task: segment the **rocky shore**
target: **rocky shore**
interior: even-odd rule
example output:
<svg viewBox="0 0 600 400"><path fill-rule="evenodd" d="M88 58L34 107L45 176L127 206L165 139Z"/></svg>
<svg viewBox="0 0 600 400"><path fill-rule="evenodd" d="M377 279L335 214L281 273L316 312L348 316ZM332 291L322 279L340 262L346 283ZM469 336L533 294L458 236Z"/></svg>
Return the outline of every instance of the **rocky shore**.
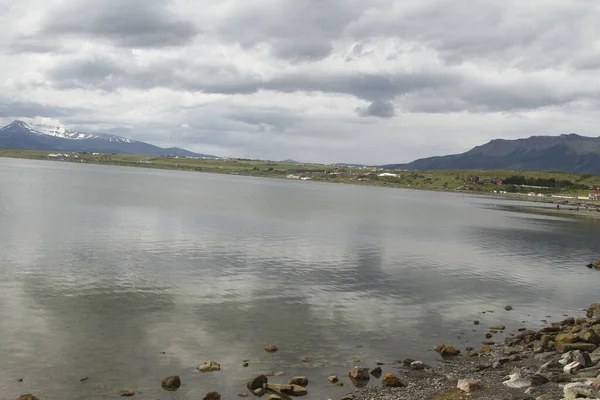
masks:
<svg viewBox="0 0 600 400"><path fill-rule="evenodd" d="M479 399L517 400L600 399L600 309L600 303L590 305L585 317L570 317L536 331L523 328L514 333L506 334L503 344L487 342L478 349L465 348L461 350L442 344L436 346L441 362L437 365L415 368L415 363L408 359L391 366L397 370L397 376L404 382L400 387L390 388L383 385L375 385L348 395L346 399L363 400L415 400L420 399L443 400ZM499 327L490 327L490 331L497 332Z"/></svg>

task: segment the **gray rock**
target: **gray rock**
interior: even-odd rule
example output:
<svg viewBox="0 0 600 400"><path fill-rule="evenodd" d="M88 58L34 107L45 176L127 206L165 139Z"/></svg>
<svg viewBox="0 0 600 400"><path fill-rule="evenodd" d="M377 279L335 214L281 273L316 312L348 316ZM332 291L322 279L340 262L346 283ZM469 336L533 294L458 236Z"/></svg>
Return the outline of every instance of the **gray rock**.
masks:
<svg viewBox="0 0 600 400"><path fill-rule="evenodd" d="M556 344L556 348L559 352L564 353L570 351L579 350L581 351L592 352L598 347L592 343L581 342L571 343L566 343L558 342Z"/></svg>
<svg viewBox="0 0 600 400"><path fill-rule="evenodd" d="M596 398L596 391L590 383L576 382L572 383L569 383L564 386L564 398L567 400L573 400L579 398Z"/></svg>
<svg viewBox="0 0 600 400"><path fill-rule="evenodd" d="M273 353L277 351L278 351L278 347L272 344L268 344L270 345L265 346L265 351L270 352L268 353Z"/></svg>
<svg viewBox="0 0 600 400"><path fill-rule="evenodd" d="M268 382L268 378L264 375L258 375L247 382L247 386L248 390L254 393L255 390L259 389L263 389Z"/></svg>
<svg viewBox="0 0 600 400"><path fill-rule="evenodd" d="M305 376L295 376L290 379L288 383L292 385L296 385L300 386L305 387L308 385L308 378Z"/></svg>
<svg viewBox="0 0 600 400"><path fill-rule="evenodd" d="M574 374L578 372L581 368L581 364L579 362L575 361L564 366L564 372L568 374Z"/></svg>
<svg viewBox="0 0 600 400"><path fill-rule="evenodd" d="M475 391L479 390L482 388L482 384L479 380L471 379L460 379L457 384L457 388L462 391L467 393L471 393Z"/></svg>
<svg viewBox="0 0 600 400"><path fill-rule="evenodd" d="M163 389L170 391L174 391L178 390L181 385L181 381L179 376L170 376L162 379L162 385Z"/></svg>
<svg viewBox="0 0 600 400"><path fill-rule="evenodd" d="M587 313L586 314L588 318L600 318L600 303L594 303L587 309Z"/></svg>
<svg viewBox="0 0 600 400"><path fill-rule="evenodd" d="M362 381L360 380L368 381L370 378L369 374L369 370L368 368L360 367L355 367L349 371L349 377L355 380Z"/></svg>
<svg viewBox="0 0 600 400"><path fill-rule="evenodd" d="M506 357L500 357L502 358L497 358L492 361L492 368L499 368L510 361L510 359Z"/></svg>
<svg viewBox="0 0 600 400"><path fill-rule="evenodd" d="M517 373L510 375L510 379L502 383L508 387L515 388L522 388L534 386L540 386L548 382L548 379L541 375L537 374L527 373L519 371Z"/></svg>
<svg viewBox="0 0 600 400"><path fill-rule="evenodd" d="M420 361L415 361L410 364L410 368L414 370L423 370L426 368L426 364Z"/></svg>
<svg viewBox="0 0 600 400"><path fill-rule="evenodd" d="M386 373L382 381L382 386L385 387L397 388L406 386L406 381L405 383L402 379L395 375L391 373Z"/></svg>
<svg viewBox="0 0 600 400"><path fill-rule="evenodd" d="M594 366L595 364L591 359L589 353L585 352L576 351L575 353L574 360L580 364L582 368L588 368Z"/></svg>
<svg viewBox="0 0 600 400"><path fill-rule="evenodd" d="M221 400L221 396L218 392L214 392L214 391L206 394L203 398L203 400Z"/></svg>
<svg viewBox="0 0 600 400"><path fill-rule="evenodd" d="M339 379L336 375L332 375L327 378L329 382L333 383L337 383L339 380Z"/></svg>

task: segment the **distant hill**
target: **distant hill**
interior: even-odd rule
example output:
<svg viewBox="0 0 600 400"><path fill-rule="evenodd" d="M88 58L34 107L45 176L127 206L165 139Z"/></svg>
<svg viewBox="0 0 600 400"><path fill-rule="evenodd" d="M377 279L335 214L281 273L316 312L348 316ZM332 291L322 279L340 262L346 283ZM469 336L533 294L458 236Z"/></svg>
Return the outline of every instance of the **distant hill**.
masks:
<svg viewBox="0 0 600 400"><path fill-rule="evenodd" d="M388 169L428 170L463 169L488 169L549 171L579 173L600 174L600 138L585 137L575 134L565 134L558 136L533 136L529 138L513 140L496 139L461 154L420 159L406 164L389 164L381 167Z"/></svg>
<svg viewBox="0 0 600 400"><path fill-rule="evenodd" d="M133 154L140 154L160 156L170 155L175 156L216 158L215 156L195 153L175 147L166 149L143 142L108 134L92 133L86 133L70 130L66 128L32 124L17 120L6 126L0 128L0 147L34 150L110 153Z"/></svg>

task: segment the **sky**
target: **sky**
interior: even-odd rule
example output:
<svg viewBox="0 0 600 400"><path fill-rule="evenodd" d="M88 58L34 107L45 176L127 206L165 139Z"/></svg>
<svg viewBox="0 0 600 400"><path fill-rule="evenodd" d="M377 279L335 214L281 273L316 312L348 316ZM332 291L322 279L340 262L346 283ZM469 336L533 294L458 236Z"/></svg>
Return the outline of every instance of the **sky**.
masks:
<svg viewBox="0 0 600 400"><path fill-rule="evenodd" d="M426 0L151 0L0 0L0 123L31 118L87 132L113 133L162 146L179 146L194 151L228 157L241 157L312 162L398 163L429 156L459 153L495 138L512 138L573 133L596 137L600 95L600 4L595 0Z"/></svg>

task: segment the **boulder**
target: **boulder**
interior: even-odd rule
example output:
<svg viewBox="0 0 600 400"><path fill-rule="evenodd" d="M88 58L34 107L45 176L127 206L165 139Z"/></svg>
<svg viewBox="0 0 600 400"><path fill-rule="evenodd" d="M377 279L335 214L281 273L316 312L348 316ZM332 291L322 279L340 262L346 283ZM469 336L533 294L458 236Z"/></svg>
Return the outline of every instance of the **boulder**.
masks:
<svg viewBox="0 0 600 400"><path fill-rule="evenodd" d="M268 382L268 378L264 375L258 375L253 378L247 382L247 387L249 391L254 393L254 391L259 389L263 389Z"/></svg>
<svg viewBox="0 0 600 400"><path fill-rule="evenodd" d="M510 362L516 362L521 360L521 356L518 354L513 354L508 357Z"/></svg>
<svg viewBox="0 0 600 400"><path fill-rule="evenodd" d="M568 331L571 333L577 334L583 330L583 326L581 325L575 325Z"/></svg>
<svg viewBox="0 0 600 400"><path fill-rule="evenodd" d="M509 387L514 388L524 388L534 386L540 386L548 382L548 379L541 375L537 374L526 373L519 371L514 374L510 375L510 379L503 382L503 384Z"/></svg>
<svg viewBox="0 0 600 400"><path fill-rule="evenodd" d="M196 368L202 373L211 372L219 371L221 367L220 364L214 361L206 361L202 363Z"/></svg>
<svg viewBox="0 0 600 400"><path fill-rule="evenodd" d="M435 352L441 353L442 351L446 346L445 344L439 344L437 345L433 348ZM410 362L414 361L415 360L411 360Z"/></svg>
<svg viewBox="0 0 600 400"><path fill-rule="evenodd" d="M480 352L483 353L490 353L491 351L491 347L488 345L483 345L482 347L481 345Z"/></svg>
<svg viewBox="0 0 600 400"><path fill-rule="evenodd" d="M588 328L589 329L582 330L579 334L579 338L583 341L588 343L592 343L596 345L600 345L600 336L594 329Z"/></svg>
<svg viewBox="0 0 600 400"><path fill-rule="evenodd" d="M509 305L507 305L506 307L505 305L505 310L508 311L514 310L513 309L513 307Z"/></svg>
<svg viewBox="0 0 600 400"><path fill-rule="evenodd" d="M344 394L346 395L342 396L340 400L355 400L356 397L355 396L353 393L348 393L350 394Z"/></svg>
<svg viewBox="0 0 600 400"><path fill-rule="evenodd" d="M474 321L473 322L474 325L479 325L480 323L480 321L476 320Z"/></svg>
<svg viewBox="0 0 600 400"><path fill-rule="evenodd" d="M581 382L576 382L570 383L565 384L564 389L564 398L567 400L573 400L579 398L595 398L596 391L590 384Z"/></svg>
<svg viewBox="0 0 600 400"><path fill-rule="evenodd" d="M578 341L577 335L576 335L572 333L562 333L557 335L554 339L555 343L574 343Z"/></svg>
<svg viewBox="0 0 600 400"><path fill-rule="evenodd" d="M179 376L170 376L162 379L162 388L169 391L174 391L178 390L181 385L181 381Z"/></svg>
<svg viewBox="0 0 600 400"><path fill-rule="evenodd" d="M258 388L260 389L257 389L252 392L254 396L258 397L262 397L263 396L267 393L266 389L262 388Z"/></svg>
<svg viewBox="0 0 600 400"><path fill-rule="evenodd" d="M487 339L490 339L494 336L490 333L486 333L485 336Z"/></svg>
<svg viewBox="0 0 600 400"><path fill-rule="evenodd" d="M444 356L456 356L461 352L453 347L454 346L448 345L450 346L445 346L440 352L441 355Z"/></svg>
<svg viewBox="0 0 600 400"><path fill-rule="evenodd" d="M206 394L203 398L203 400L221 400L221 396L218 392L214 392L214 391Z"/></svg>
<svg viewBox="0 0 600 400"><path fill-rule="evenodd" d="M307 390L305 387L293 384L284 385L276 384L267 384L266 389L274 390L289 395L297 397L307 395Z"/></svg>
<svg viewBox="0 0 600 400"><path fill-rule="evenodd" d="M31 394L23 394L16 400L38 400L40 399Z"/></svg>
<svg viewBox="0 0 600 400"><path fill-rule="evenodd" d="M462 391L467 393L471 393L475 391L479 390L483 387L482 386L480 381L475 379L460 379L457 384L457 388Z"/></svg>
<svg viewBox="0 0 600 400"><path fill-rule="evenodd" d="M598 348L591 353L589 354L593 364L598 364L596 363L600 362L600 348Z"/></svg>
<svg viewBox="0 0 600 400"><path fill-rule="evenodd" d="M406 384L402 379L395 375L391 373L386 373L382 379L382 383L383 387L390 387L395 388L402 387L406 386Z"/></svg>
<svg viewBox="0 0 600 400"><path fill-rule="evenodd" d="M586 352L590 352L594 351L597 347L594 343L578 342L574 343L556 342L556 350L562 353L577 350L585 351Z"/></svg>
<svg viewBox="0 0 600 400"><path fill-rule="evenodd" d="M593 366L596 364L591 358L589 353L585 352L576 351L574 355L574 361L578 362L582 367L583 368L588 368Z"/></svg>
<svg viewBox="0 0 600 400"><path fill-rule="evenodd" d="M282 397L280 395L276 394L272 394L266 399L269 400L282 400Z"/></svg>
<svg viewBox="0 0 600 400"><path fill-rule="evenodd" d="M339 382L339 378L335 375L332 375L327 378L329 382L334 383L335 383Z"/></svg>
<svg viewBox="0 0 600 400"><path fill-rule="evenodd" d="M135 395L135 392L130 390L122 390L119 394L120 396L125 397L131 397Z"/></svg>
<svg viewBox="0 0 600 400"><path fill-rule="evenodd" d="M305 376L295 376L290 379L288 383L291 385L296 385L300 386L305 387L308 385L308 378Z"/></svg>
<svg viewBox="0 0 600 400"><path fill-rule="evenodd" d="M370 378L369 374L369 370L368 368L360 367L355 367L349 371L349 377L352 379L360 381L361 380L368 381Z"/></svg>
<svg viewBox="0 0 600 400"><path fill-rule="evenodd" d="M427 367L426 366L423 362L419 361L415 361L410 364L410 368L414 370L423 370Z"/></svg>
<svg viewBox="0 0 600 400"><path fill-rule="evenodd" d="M588 318L600 318L600 303L594 303L587 309L587 313L586 314Z"/></svg>
<svg viewBox="0 0 600 400"><path fill-rule="evenodd" d="M278 351L278 347L272 344L268 344L270 345L265 346L265 351L270 352L268 353L273 353L277 351Z"/></svg>
<svg viewBox="0 0 600 400"><path fill-rule="evenodd" d="M370 371L370 375L371 375L378 379L380 378L383 372L381 367L378 366Z"/></svg>
<svg viewBox="0 0 600 400"><path fill-rule="evenodd" d="M580 363L576 361L574 361L570 363L566 365L565 365L563 369L565 373L570 374L574 374L578 372L581 368L582 367Z"/></svg>

